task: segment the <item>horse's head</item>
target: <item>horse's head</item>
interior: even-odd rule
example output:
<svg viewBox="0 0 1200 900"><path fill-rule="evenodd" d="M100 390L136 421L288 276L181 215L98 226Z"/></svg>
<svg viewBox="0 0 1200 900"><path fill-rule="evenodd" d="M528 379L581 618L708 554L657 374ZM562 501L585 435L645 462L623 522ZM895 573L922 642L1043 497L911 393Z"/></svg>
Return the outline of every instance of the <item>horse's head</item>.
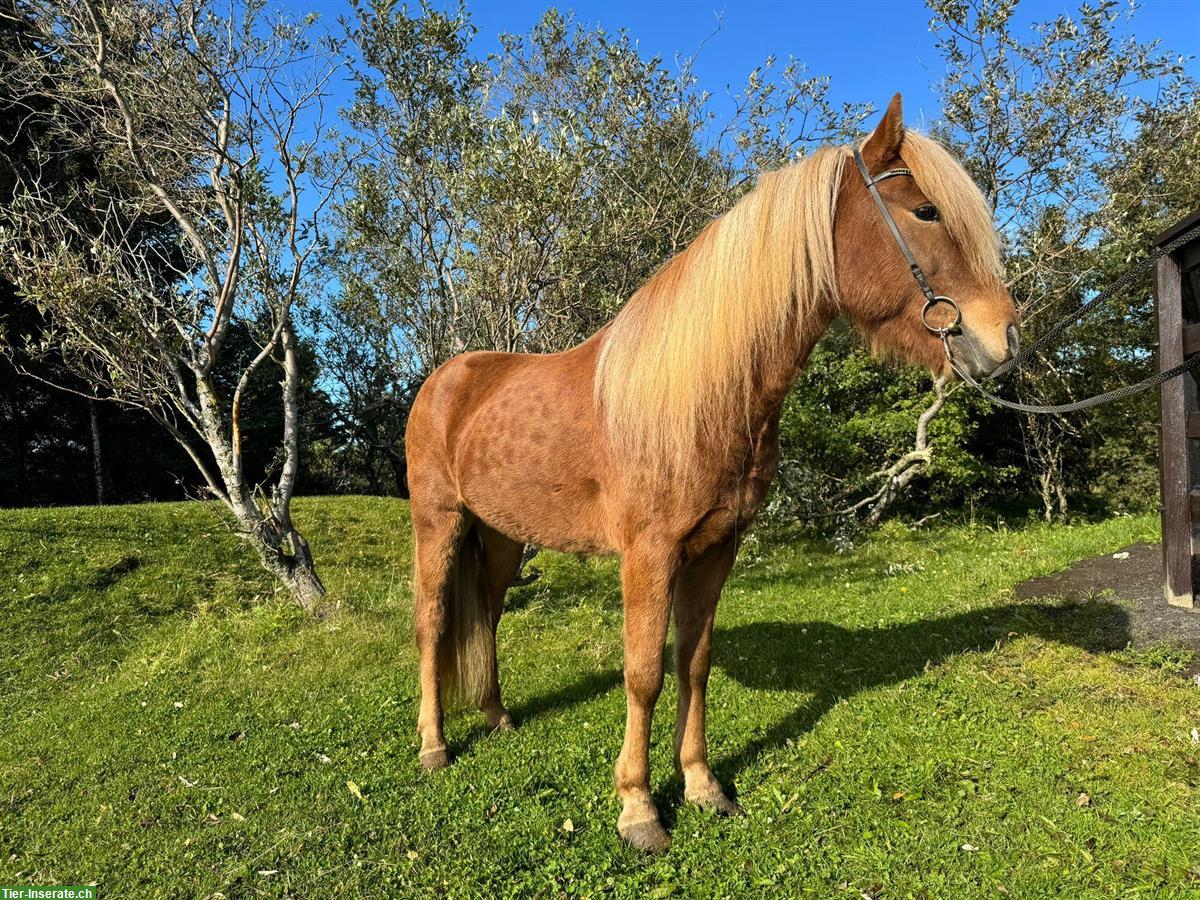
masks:
<svg viewBox="0 0 1200 900"><path fill-rule="evenodd" d="M948 338L957 364L973 376L988 374L1018 350L1018 327L1015 306L1001 279L997 236L988 203L959 163L936 142L903 128L900 94L896 94L877 129L861 147L862 160L873 178L896 169L909 170L877 181L878 192L935 294L952 298L961 312L961 322ZM936 376L951 374L940 339L921 320L927 300L857 165L852 160L845 165L837 203L834 232L837 288L843 312L864 332L874 352L925 366ZM948 326L955 316L952 304L939 302L927 311L930 326Z"/></svg>

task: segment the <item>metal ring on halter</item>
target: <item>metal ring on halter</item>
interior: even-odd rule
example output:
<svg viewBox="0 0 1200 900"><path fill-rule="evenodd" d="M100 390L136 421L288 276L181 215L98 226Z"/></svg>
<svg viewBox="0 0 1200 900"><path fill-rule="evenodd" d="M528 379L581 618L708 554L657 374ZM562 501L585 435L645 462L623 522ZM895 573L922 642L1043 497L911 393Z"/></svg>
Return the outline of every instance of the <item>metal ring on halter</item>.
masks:
<svg viewBox="0 0 1200 900"><path fill-rule="evenodd" d="M962 315L961 310L956 301L949 297L941 295L937 295L926 301L921 312L921 320L926 329L935 335L944 339L950 334L958 330L962 322ZM948 303L954 311L954 319L949 325L942 327L935 327L928 319L928 313L940 302Z"/></svg>

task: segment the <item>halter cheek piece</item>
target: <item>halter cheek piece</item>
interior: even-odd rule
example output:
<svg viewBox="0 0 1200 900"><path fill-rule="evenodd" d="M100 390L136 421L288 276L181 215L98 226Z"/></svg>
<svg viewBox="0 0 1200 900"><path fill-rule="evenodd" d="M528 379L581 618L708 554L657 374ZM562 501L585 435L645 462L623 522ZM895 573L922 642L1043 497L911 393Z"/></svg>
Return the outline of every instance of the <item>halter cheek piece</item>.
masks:
<svg viewBox="0 0 1200 900"><path fill-rule="evenodd" d="M956 301L949 297L935 294L931 287L925 274L904 239L895 221L877 188L878 183L892 177L913 175L909 168L890 169L872 177L858 148L853 147L854 159L868 189L895 241L908 263L911 272L926 299L920 317L927 330L942 340L949 357L948 337L959 332L962 319L961 311ZM954 320L948 325L939 328L929 321L929 313L940 303L947 303L954 311Z"/></svg>

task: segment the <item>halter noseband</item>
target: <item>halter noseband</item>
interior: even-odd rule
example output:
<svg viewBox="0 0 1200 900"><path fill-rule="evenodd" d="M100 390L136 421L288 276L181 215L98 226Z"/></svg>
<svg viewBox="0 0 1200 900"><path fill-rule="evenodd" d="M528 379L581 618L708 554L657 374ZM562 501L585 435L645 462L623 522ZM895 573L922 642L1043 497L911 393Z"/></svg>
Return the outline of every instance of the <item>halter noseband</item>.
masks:
<svg viewBox="0 0 1200 900"><path fill-rule="evenodd" d="M925 298L921 314L921 320L926 329L942 340L949 357L948 337L959 330L962 320L961 310L955 300L943 295L936 295L932 289L925 274L907 244L877 188L878 183L892 177L913 175L909 168L890 169L872 177L856 145L852 151L855 162L864 180L866 186L907 263ZM954 319L948 326L936 327L928 320L929 312L940 303L949 304L954 312Z"/></svg>

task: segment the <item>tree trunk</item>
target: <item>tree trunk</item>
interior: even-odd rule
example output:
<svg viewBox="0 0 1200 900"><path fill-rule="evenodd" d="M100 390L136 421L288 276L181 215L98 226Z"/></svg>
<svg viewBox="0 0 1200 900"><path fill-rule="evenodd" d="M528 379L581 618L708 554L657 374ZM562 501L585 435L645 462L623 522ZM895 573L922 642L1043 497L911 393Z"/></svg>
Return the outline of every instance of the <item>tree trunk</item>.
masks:
<svg viewBox="0 0 1200 900"><path fill-rule="evenodd" d="M260 506L246 482L237 456L223 433L216 413L217 403L210 384L202 379L196 379L205 426L204 438L214 457L220 476L220 484L210 478L210 485L234 516L239 534L255 549L265 569L282 582L296 602L311 614L323 619L334 610L324 602L325 589L316 572L307 540L290 524L289 504L278 498L277 507L287 519L286 523L264 503Z"/></svg>
<svg viewBox="0 0 1200 900"><path fill-rule="evenodd" d="M292 557L289 561L287 574L283 578L293 598L309 613L318 618L326 618L335 610L335 606L325 601L326 590L310 558L300 559Z"/></svg>
<svg viewBox="0 0 1200 900"><path fill-rule="evenodd" d="M376 457L376 451L373 446L368 445L366 450L363 468L368 482L368 489L372 495L378 495L381 493L380 486L380 482Z"/></svg>
<svg viewBox="0 0 1200 900"><path fill-rule="evenodd" d="M95 398L88 398L89 419L91 436L92 462L96 501L97 505L104 505L108 501L102 449L98 404Z"/></svg>
<svg viewBox="0 0 1200 900"><path fill-rule="evenodd" d="M405 454L389 447L386 451L391 466L397 494L402 499L409 499L409 493L407 477L407 462Z"/></svg>
<svg viewBox="0 0 1200 900"><path fill-rule="evenodd" d="M1065 443L1072 433L1068 426L1062 420L1042 419L1035 415L1025 415L1022 426L1025 455L1030 472L1036 479L1042 504L1044 521L1049 524L1057 517L1065 518L1068 510L1068 499L1063 476Z"/></svg>
<svg viewBox="0 0 1200 900"><path fill-rule="evenodd" d="M18 505L29 505L29 446L25 411L28 407L26 398L22 396L23 388L19 383L16 388L17 401L14 407L16 425L14 439L14 447L19 463L17 469L15 499Z"/></svg>
<svg viewBox="0 0 1200 900"><path fill-rule="evenodd" d="M1054 511L1051 474L1049 470L1045 470L1039 476L1041 499L1043 507L1043 518L1046 524L1051 524L1053 520Z"/></svg>
<svg viewBox="0 0 1200 900"><path fill-rule="evenodd" d="M876 527L895 500L904 495L917 476L927 470L934 451L929 438L929 425L943 407L946 397L944 386L937 382L934 386L935 398L918 418L914 449L886 469L873 473L873 477L881 477L884 483L876 493L840 511L839 515L853 515L866 506L868 511L862 522L868 528Z"/></svg>
<svg viewBox="0 0 1200 900"><path fill-rule="evenodd" d="M307 541L299 532L292 530L286 541L273 520L261 520L257 527L247 528L243 521L242 534L255 548L265 568L283 583L293 599L307 612L318 618L326 618L335 611L336 607L325 602L326 590L316 570ZM285 543L291 543L291 554L286 551Z"/></svg>

